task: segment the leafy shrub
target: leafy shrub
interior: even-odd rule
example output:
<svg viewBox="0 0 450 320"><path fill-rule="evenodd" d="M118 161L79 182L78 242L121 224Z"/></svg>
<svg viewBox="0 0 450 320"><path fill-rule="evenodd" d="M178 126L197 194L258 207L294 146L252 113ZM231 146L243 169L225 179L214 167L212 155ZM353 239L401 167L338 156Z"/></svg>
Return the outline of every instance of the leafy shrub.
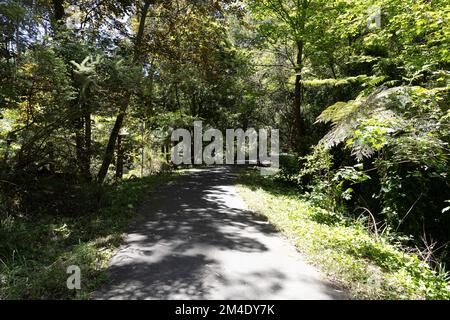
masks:
<svg viewBox="0 0 450 320"><path fill-rule="evenodd" d="M300 157L296 154L281 154L279 160L280 169L277 175L277 179L284 182L291 184L298 185L298 176L300 168Z"/></svg>
<svg viewBox="0 0 450 320"><path fill-rule="evenodd" d="M122 234L127 226L135 205L142 201L143 197L156 187L176 177L177 173L163 173L139 179L128 180L112 185L104 186L102 201L96 210L87 212L81 211L76 215L57 215L44 211L39 214L27 215L14 215L4 213L0 215L0 299L61 299L88 298L91 292L106 280L104 271L111 256L122 240ZM71 265L78 265L83 271L82 291L67 290L66 283L67 276L66 268ZM86 189L83 193L87 198L90 191L96 193L96 189Z"/></svg>
<svg viewBox="0 0 450 320"><path fill-rule="evenodd" d="M297 247L306 254L307 258L318 265L347 289L353 297L375 299L450 299L450 278L443 268L435 268L399 241L404 238L388 229L377 236L367 230L365 219L349 219L340 213L318 207L299 193L297 189L279 184L274 180L260 178L256 173L245 172L239 181L239 191L250 208L267 217L271 223L295 240ZM355 173L351 169L346 176L352 181ZM359 173L355 179L359 180Z"/></svg>

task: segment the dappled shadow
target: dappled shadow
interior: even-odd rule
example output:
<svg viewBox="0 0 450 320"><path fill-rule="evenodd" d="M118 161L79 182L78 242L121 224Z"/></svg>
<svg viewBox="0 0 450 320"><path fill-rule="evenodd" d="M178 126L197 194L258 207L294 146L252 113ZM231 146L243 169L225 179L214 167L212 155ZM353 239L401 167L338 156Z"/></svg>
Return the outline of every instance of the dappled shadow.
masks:
<svg viewBox="0 0 450 320"><path fill-rule="evenodd" d="M131 227L134 232L143 235L137 240L130 239L130 243L137 243L149 247L161 240L172 243L177 242L177 246L172 248L172 253L183 252L198 245L213 246L220 249L237 250L246 252L267 250L263 244L250 237L243 236L239 231L245 229L257 232L271 233L275 232L274 228L267 222L255 216L250 212L237 207L233 204L234 196L231 191L231 182L234 174L222 167L204 171L196 172L180 180L176 184L164 187L151 199L140 208L140 216L134 222Z"/></svg>
<svg viewBox="0 0 450 320"><path fill-rule="evenodd" d="M235 288L245 288L246 298L260 295L262 290L269 290L275 294L282 289L285 277L282 272L275 270L268 270L264 272L251 272L239 277L224 277L217 273L217 265L215 260L208 258L204 255L199 254L194 256L180 255L170 255L155 263L140 262L115 266L111 268L110 275L115 285L106 287L98 298L105 299L189 299L197 300L208 299L217 297L223 299L236 299ZM222 285L221 295L213 295L218 283ZM117 281L123 274L127 274L126 281Z"/></svg>
<svg viewBox="0 0 450 320"><path fill-rule="evenodd" d="M178 255L169 255L154 263L136 262L129 264L116 265L111 268L110 275L114 282L114 286L105 289L102 298L125 299L161 299L176 298L179 294L181 298L189 296L193 299L200 299L205 298L204 294L207 290L206 285L202 280L205 275L207 265L214 262L203 255L199 254L194 256ZM122 277L126 273L126 282Z"/></svg>
<svg viewBox="0 0 450 320"><path fill-rule="evenodd" d="M112 282L94 295L98 299L163 299L250 298L260 297L265 291L275 295L284 289L286 282L292 281L292 277L268 262L266 267L259 262L272 257L263 255L269 251L274 251L270 239L280 237L268 222L246 210L242 200L236 196L232 184L236 175L234 170L226 166L199 170L181 178L175 183L162 187L140 208L137 216L130 225L130 232L126 235L124 244L111 262L109 273ZM333 290L324 287L324 296L336 294ZM311 278L317 286L323 286L318 280Z"/></svg>
<svg viewBox="0 0 450 320"><path fill-rule="evenodd" d="M331 246L340 246L348 254L358 259L367 259L372 264L378 267L383 271L388 272L399 269L408 263L408 258L394 250L390 250L388 247L381 245L374 236L371 241L361 241L351 244L345 239L339 244L335 238ZM300 190L291 184L271 178L267 179L252 172L255 168L247 168L247 170L242 172L238 179L238 183L243 185L253 191L260 189L275 197L282 196L291 195L301 200L301 194ZM333 228L349 227L348 232L356 232L351 229L354 217L348 214L345 215L318 207L314 207L301 219L308 219L321 225ZM396 260L395 267L387 262Z"/></svg>

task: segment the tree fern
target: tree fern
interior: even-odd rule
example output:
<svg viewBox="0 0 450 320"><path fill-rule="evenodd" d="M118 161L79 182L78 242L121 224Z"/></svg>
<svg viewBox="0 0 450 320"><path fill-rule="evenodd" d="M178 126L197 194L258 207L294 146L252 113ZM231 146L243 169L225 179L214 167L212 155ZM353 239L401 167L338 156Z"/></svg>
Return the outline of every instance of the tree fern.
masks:
<svg viewBox="0 0 450 320"><path fill-rule="evenodd" d="M399 157L404 158L412 157L421 161L443 161L447 158L448 152L446 141L442 140L441 134L442 130L448 130L448 124L443 122L446 113L445 104L441 103L443 96L448 96L449 87L429 89L418 87L401 86L392 88L381 87L368 96L360 96L355 100L336 103L329 107L318 117L317 122L326 123L331 123L332 128L319 142L326 148L330 148L344 142L351 148L352 155L359 160L371 156L394 139L399 139L403 140L403 146L407 145L410 150L415 150L416 154L412 155L406 150L396 150ZM433 147L432 153L429 146Z"/></svg>

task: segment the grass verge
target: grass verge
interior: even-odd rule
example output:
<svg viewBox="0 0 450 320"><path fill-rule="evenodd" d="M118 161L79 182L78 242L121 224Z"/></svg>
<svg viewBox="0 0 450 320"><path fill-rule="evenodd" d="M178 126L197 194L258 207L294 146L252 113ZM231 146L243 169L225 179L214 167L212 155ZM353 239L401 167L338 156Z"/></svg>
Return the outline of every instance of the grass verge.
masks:
<svg viewBox="0 0 450 320"><path fill-rule="evenodd" d="M109 260L122 241L122 236L137 205L155 188L175 178L181 173L176 171L171 173L164 173L140 179L127 180L115 185L107 186L102 189L102 198L107 198L102 208L91 214L81 214L74 216L41 215L29 218L21 218L9 216L0 217L0 299L87 299L95 289L107 281L105 271ZM66 270L69 265L78 265L81 270L81 290L68 290L66 284L68 276Z"/></svg>
<svg viewBox="0 0 450 320"><path fill-rule="evenodd" d="M277 183L269 177L262 177L257 170L247 170L242 173L237 182L239 192L251 210L268 218L270 222L291 239L300 251L304 253L309 261L317 266L332 279L343 286L353 299L450 299L450 286L448 274L432 270L425 262L420 260L415 254L409 253L395 240L395 236L384 235L377 237L369 233L361 220L350 219L329 211L314 206L301 196L296 189Z"/></svg>

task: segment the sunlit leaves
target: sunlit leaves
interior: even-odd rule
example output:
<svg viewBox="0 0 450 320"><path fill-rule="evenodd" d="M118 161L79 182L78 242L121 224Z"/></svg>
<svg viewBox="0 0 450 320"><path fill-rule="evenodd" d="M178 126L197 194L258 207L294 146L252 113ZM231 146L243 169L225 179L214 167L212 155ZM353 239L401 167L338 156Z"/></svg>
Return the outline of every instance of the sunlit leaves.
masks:
<svg viewBox="0 0 450 320"><path fill-rule="evenodd" d="M352 154L359 160L372 155L387 145L391 146L399 161L407 159L416 159L420 162L446 161L446 153L447 143L444 137L440 134L446 125L440 122L446 114L439 106L439 100L446 96L445 90L439 90L438 94L434 91L419 87L408 88L404 86L381 91L366 98L361 96L357 101L339 102L326 109L317 120L324 122L332 122L334 128L321 140L325 146L331 147L345 141L347 146L352 149Z"/></svg>

